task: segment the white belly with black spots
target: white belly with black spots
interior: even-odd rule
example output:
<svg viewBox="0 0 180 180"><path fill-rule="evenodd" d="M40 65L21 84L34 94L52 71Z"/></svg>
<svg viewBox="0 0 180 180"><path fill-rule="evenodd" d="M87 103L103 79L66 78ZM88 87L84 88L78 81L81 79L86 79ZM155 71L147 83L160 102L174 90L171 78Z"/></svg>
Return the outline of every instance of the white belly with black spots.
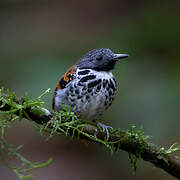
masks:
<svg viewBox="0 0 180 180"><path fill-rule="evenodd" d="M93 70L87 69L83 69L81 70L77 70L74 80L73 80L68 84L66 88L62 90L58 90L55 99L56 108L59 104L63 105L67 105L71 107L71 109L75 114L80 115L81 118L87 120L96 120L99 116L103 114L105 110L109 107L114 99L116 92L116 83L111 72L98 72Z"/></svg>

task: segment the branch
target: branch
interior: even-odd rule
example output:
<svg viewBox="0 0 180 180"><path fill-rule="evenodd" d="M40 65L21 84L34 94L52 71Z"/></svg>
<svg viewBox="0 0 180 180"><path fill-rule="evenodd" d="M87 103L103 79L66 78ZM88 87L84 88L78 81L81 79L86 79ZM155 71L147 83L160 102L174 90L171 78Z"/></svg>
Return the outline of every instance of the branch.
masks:
<svg viewBox="0 0 180 180"><path fill-rule="evenodd" d="M167 150L151 143L147 142L147 136L145 136L141 130L135 131L133 125L128 131L124 131L117 129L110 131L109 138L107 139L106 133L94 126L83 123L79 123L79 121L73 120L74 116L72 114L70 119L60 117L63 112L60 114L55 113L51 113L47 110L41 107L42 102L38 101L41 98L30 101L27 97L19 100L14 96L8 94L0 93L0 112L13 113L21 118L25 118L38 124L45 129L50 129L49 131L51 134L60 132L72 137L76 137L103 144L110 148L113 151L120 150L120 149L132 154L137 158L141 158L144 160L149 162L162 169L171 175L180 180L180 159L170 153L180 149L179 146L174 145Z"/></svg>

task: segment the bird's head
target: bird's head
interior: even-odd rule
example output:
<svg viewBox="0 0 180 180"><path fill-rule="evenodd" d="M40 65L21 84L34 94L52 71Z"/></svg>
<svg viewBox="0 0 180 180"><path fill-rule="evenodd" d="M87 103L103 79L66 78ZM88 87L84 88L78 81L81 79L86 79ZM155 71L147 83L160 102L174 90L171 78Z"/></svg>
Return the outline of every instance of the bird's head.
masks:
<svg viewBox="0 0 180 180"><path fill-rule="evenodd" d="M118 59L119 60L128 57L128 54L117 54L113 53L110 49L106 48L100 48L102 49L98 49L92 50L90 51L86 54L78 61L77 66L81 69L92 69L98 71L109 71L113 69Z"/></svg>

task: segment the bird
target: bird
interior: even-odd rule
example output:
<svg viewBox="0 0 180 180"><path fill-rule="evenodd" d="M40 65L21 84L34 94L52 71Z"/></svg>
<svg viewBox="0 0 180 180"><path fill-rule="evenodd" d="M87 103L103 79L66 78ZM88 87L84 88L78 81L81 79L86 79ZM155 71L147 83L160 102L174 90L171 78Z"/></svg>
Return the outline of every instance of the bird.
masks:
<svg viewBox="0 0 180 180"><path fill-rule="evenodd" d="M83 120L90 122L96 122L101 127L104 132L105 130L108 138L109 136L108 128L113 128L110 126L108 126L96 120L109 108L112 103L115 97L117 90L117 84L112 72L114 68L117 61L128 57L128 54L116 54L108 48L101 48L95 49L90 51L80 58L75 65L71 66L60 79L55 89L53 97L52 109L55 111L63 110L63 107L66 106L70 108L72 112Z"/></svg>

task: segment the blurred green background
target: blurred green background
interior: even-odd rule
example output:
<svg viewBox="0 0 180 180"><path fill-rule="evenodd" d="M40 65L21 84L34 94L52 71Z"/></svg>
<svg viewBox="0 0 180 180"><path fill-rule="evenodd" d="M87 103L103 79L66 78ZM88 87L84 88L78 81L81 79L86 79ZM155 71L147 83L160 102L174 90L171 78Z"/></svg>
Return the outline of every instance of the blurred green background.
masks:
<svg viewBox="0 0 180 180"><path fill-rule="evenodd" d="M51 109L51 101L53 92L57 82L66 69L73 64L83 55L91 49L106 47L117 53L128 53L131 57L118 63L114 71L119 89L116 99L112 106L105 114L102 119L108 124L123 129L128 129L133 122L138 128L143 127L145 134L152 136L152 142L168 147L175 142L180 142L180 94L180 13L179 9L180 5L180 0L166 0L162 1L148 0L111 0L87 1L79 0L75 1L55 0L51 1L47 0L1 0L0 5L0 85L15 91L18 96L23 96L27 91L32 98L40 95L45 90L51 87L51 92L44 99L46 108ZM58 179L88 180L92 179L99 180L123 179L130 180L149 180L156 179L171 180L175 179L159 169L155 168L150 164L142 161L138 163L137 175L133 176L127 153L120 152L112 156L107 150L99 145L83 141L79 141L57 136L47 141L39 133L35 125L30 122L23 120L8 130L7 139L16 145L25 144L22 153L29 159L35 161L45 161L50 157L54 158L53 163L48 167L34 171L35 179L39 180ZM17 179L13 173L0 162L1 179Z"/></svg>

